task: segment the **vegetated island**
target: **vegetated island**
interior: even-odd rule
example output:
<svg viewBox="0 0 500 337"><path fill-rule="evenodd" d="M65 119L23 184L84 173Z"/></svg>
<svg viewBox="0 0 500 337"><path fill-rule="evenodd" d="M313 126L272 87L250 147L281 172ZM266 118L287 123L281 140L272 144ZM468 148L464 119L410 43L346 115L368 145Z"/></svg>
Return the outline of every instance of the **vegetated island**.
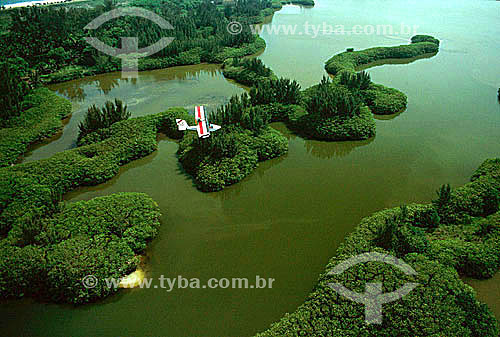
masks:
<svg viewBox="0 0 500 337"><path fill-rule="evenodd" d="M372 113L379 114L392 114L403 111L406 107L407 101L406 95L395 89L372 83L369 74L363 71L356 73L356 67L380 60L391 58L409 58L437 52L439 47L439 40L427 35L417 35L411 38L412 44L394 47L378 47L355 52L349 51L336 55L326 62L326 69L329 74L337 75L332 82L326 77L318 84L301 92L300 98L296 100L297 107L283 106L277 107L271 99L263 105L261 109L269 110L268 104L272 106L272 115L269 121L281 121L286 123L288 127L301 136L314 139L334 141L351 140L365 140L375 135L375 123ZM258 91L269 90L268 85L276 82L276 75L259 60L251 59L235 59L227 59L223 66L224 76L245 85L252 86ZM282 114L275 111L282 108Z"/></svg>
<svg viewBox="0 0 500 337"><path fill-rule="evenodd" d="M53 301L78 304L96 300L117 291L106 286L104 279L111 277L119 279L135 270L139 264L139 257L158 231L160 214L158 206L150 197L141 193L120 193L87 201L66 204L61 202L62 195L80 186L92 186L107 181L117 174L120 166L149 154L157 149L157 133L161 132L177 140L184 135L177 130L176 118L191 118L184 109L171 109L163 113L120 121L107 127L94 127L90 117L85 122L95 129L81 137L77 148L58 153L47 159L0 168L0 298L31 296ZM100 282L96 288L85 288L81 280L87 275L94 275ZM103 111L116 116L123 113L118 105L107 105Z"/></svg>
<svg viewBox="0 0 500 337"><path fill-rule="evenodd" d="M357 51L350 49L348 51L335 55L326 62L325 69L330 75L339 75L340 79L345 78L355 73L357 68L364 65L368 65L373 62L388 59L398 59L411 58L427 54L436 54L439 50L439 40L429 35L416 35L411 38L411 44L392 47L378 47ZM402 111L406 109L407 101L406 95L395 89L386 87L382 85L371 83L369 86L359 90L363 100L373 113L378 114L394 114Z"/></svg>
<svg viewBox="0 0 500 337"><path fill-rule="evenodd" d="M497 272L500 266L500 214L499 210L500 176L500 158L487 160L475 171L470 183L452 190L449 185L443 185L438 192L438 197L430 204L414 204L381 211L363 219L354 232L347 236L321 275L317 284L301 306L294 312L286 315L267 330L256 336L437 336L499 336L498 323L488 307L477 300L473 289L461 281L459 274L479 278L489 278ZM365 306L354 302L335 292L328 284L338 283L355 292L364 293L366 284L371 282L383 282L383 292L394 291L408 282L415 282L419 285L402 298L392 302L383 304L383 324L365 324ZM350 257L369 252L377 252L394 256L402 259L416 270L417 275L409 276L394 267L376 262L371 262L354 265L339 275L327 274L336 266Z"/></svg>
<svg viewBox="0 0 500 337"><path fill-rule="evenodd" d="M223 73L225 77L232 79L239 83L252 87L250 91L250 101L254 107L268 115L264 120L268 122L283 122L294 132L303 137L325 140L365 140L375 135L375 122L369 109L364 104L359 93L360 88L370 84L370 76L364 72L352 76L345 85L332 83L329 79L325 78L317 85L301 92L298 82L283 78L278 79L271 69L264 65L260 59L246 59L228 59L223 66Z"/></svg>

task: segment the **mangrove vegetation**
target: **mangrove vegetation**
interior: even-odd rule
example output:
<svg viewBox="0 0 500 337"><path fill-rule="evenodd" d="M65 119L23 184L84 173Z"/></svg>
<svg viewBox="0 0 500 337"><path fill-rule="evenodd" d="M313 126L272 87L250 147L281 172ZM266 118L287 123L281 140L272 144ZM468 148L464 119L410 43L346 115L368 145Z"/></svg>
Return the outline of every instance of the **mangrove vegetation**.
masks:
<svg viewBox="0 0 500 337"><path fill-rule="evenodd" d="M438 191L436 199L430 204L414 204L381 211L363 219L354 232L348 235L326 267L313 291L296 311L286 315L267 330L256 335L260 337L269 336L398 336L499 336L498 323L487 306L478 301L473 290L462 282L460 275L482 278L491 277L500 267L500 214L499 210L500 174L500 159L488 159L475 171L470 183L455 189L445 185ZM418 286L401 299L383 305L383 324L366 324L364 318L364 304L358 304L337 293L328 285L333 282L337 282L358 293L363 293L368 282L384 282L384 292L394 291L407 282L417 282ZM371 262L355 265L339 275L328 274L336 265L352 256L370 252L377 252L401 258L418 272L416 276L409 276L386 264Z"/></svg>

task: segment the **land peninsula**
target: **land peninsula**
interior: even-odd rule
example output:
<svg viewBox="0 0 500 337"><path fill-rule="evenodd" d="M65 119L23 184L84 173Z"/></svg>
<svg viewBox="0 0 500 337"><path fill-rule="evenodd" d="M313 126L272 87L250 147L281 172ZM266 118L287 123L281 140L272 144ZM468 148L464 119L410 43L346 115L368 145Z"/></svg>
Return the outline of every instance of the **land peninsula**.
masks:
<svg viewBox="0 0 500 337"><path fill-rule="evenodd" d="M103 59L79 44L81 36L72 35L71 48L63 48L62 32L71 33L71 28L107 9L99 8L90 13L74 9L67 11L67 23L50 31L54 38L49 44L55 51L45 60L30 51L23 51L16 39L16 31L1 36L11 46L1 66L14 89L9 96L0 96L2 109L0 188L0 296L4 298L30 296L56 302L80 304L98 300L117 291L102 284L93 288L85 287L82 281L89 273L99 278L121 278L136 270L147 245L158 233L160 212L157 204L147 195L140 193L121 193L74 203L62 203L62 195L80 186L96 185L115 177L121 166L156 151L158 132L179 141L178 159L201 191L216 191L242 180L262 161L280 156L288 150L287 138L270 126L270 122L282 122L300 135L333 141L370 138L375 132L373 114L391 114L406 108L406 96L398 91L372 83L367 72L356 72L357 67L387 58L410 57L437 52L439 41L429 36L414 36L410 45L345 52L334 56L325 65L327 72L335 76L303 91L296 81L276 77L270 69L257 60L239 59L263 46L258 37L245 35L240 38L213 34L222 29L228 18L240 15L255 21L279 6L274 2L246 2L254 7L235 8L221 16L221 9L207 4L186 4L162 13L186 15L195 9L203 14L181 24L184 29L178 43L157 58L143 60L141 69L211 61L224 62L225 75L252 87L248 93L234 97L210 116L211 121L224 125L223 129L205 141L178 131L175 119L182 118L192 123L192 118L183 107L144 117L129 118L119 102L107 104L103 109L90 109L84 126L89 126L78 140L78 147L35 162L14 164L29 144L57 131L61 120L71 112L69 103L44 88L29 89L43 82L60 81L95 73L115 70L113 60ZM487 308L478 302L473 291L459 279L459 274L482 278L491 277L500 267L499 223L500 159L490 159L481 164L468 185L454 189L444 184L431 204L405 206L376 213L366 218L338 249L312 293L296 311L284 317L258 336L307 335L370 336L423 333L427 335L498 336L497 323ZM403 259L418 271L418 276L410 278L387 267L383 269L386 291L395 289L408 280L422 284L402 300L384 306L384 325L367 327L362 319L364 308L333 292L327 283L336 281L362 293L365 282L381 281L380 265L371 265L355 268L337 278L327 274L332 267L346 258L369 251L393 254ZM34 22L44 15L52 22L60 13L47 9L27 9L23 13ZM14 21L10 22L26 36L39 37L34 25ZM8 61L20 53L26 58L26 68L16 66L20 62ZM100 123L99 116L121 116L112 123ZM47 48L33 41L38 51ZM30 130L24 139L17 136ZM159 37L152 29L150 37Z"/></svg>

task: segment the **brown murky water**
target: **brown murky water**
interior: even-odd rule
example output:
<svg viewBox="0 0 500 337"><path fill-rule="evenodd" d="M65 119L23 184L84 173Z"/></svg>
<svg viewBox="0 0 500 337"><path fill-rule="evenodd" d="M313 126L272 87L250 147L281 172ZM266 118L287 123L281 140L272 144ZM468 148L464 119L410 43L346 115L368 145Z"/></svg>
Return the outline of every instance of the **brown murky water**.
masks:
<svg viewBox="0 0 500 337"><path fill-rule="evenodd" d="M191 179L182 172L175 155L177 143L161 138L158 151L123 167L117 177L99 186L79 189L66 196L69 201L84 200L121 191L146 192L158 202L163 213L161 233L151 246L150 276L197 278L206 283L209 278L247 277L252 280L257 276L276 279L272 289L139 289L125 291L100 303L76 308L25 301L13 301L0 305L4 335L75 336L100 335L248 336L266 328L286 312L293 311L304 299L337 246L361 219L375 211L405 203L430 201L441 183L460 185L466 182L476 167L485 159L499 155L500 108L496 96L500 71L495 62L500 52L499 3L492 1L421 1L417 3L378 0L369 2L319 0L312 10L289 5L275 15L271 25L294 24L368 24L420 24L420 32L434 35L443 41L439 55L406 64L383 65L368 69L374 81L400 89L409 96L408 110L399 115L377 120L377 136L367 141L330 143L304 140L289 134L282 124L273 125L289 136L289 151L286 156L263 163L244 181L221 192L205 194L194 189ZM106 99L118 97L125 101L135 116L158 112L176 104L190 108L197 104L216 106L243 89L224 79L216 67L203 65L142 73L135 83L120 80L117 73L61 84L52 88L73 99L75 113L60 138L33 151L25 160L34 160L74 146L78 122L89 104L102 104ZM324 74L323 63L334 54L348 47L363 48L403 43L412 35L318 35L315 39L305 35L263 34L269 46L260 58L280 76L295 78L305 87L318 82ZM472 282L482 299L491 305L499 318L498 275L487 283Z"/></svg>

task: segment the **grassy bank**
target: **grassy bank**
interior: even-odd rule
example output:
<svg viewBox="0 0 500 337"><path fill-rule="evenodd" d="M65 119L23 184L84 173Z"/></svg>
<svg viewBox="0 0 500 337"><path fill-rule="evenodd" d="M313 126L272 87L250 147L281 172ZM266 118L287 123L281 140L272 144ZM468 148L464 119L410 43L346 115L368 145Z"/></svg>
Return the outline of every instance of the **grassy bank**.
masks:
<svg viewBox="0 0 500 337"><path fill-rule="evenodd" d="M8 166L15 163L21 155L26 152L30 144L37 142L52 136L62 129L62 119L71 114L71 103L65 99L58 96L47 88L39 88L34 91L25 98L22 106L29 107L18 116L9 120L4 127L0 129L0 167Z"/></svg>
<svg viewBox="0 0 500 337"><path fill-rule="evenodd" d="M489 277L500 268L500 214L498 210L500 186L500 159L491 159L482 164L468 185L452 190L443 187L432 204L422 205L415 204L381 211L363 219L354 232L347 236L328 265L311 293L296 311L284 317L258 336L469 336L498 336L497 321L486 306L477 301L474 291L460 280L459 274L483 278ZM403 298L383 305L383 324L365 324L364 306L351 301L335 292L328 284L334 282L339 283L356 292L363 293L367 282L383 282L384 293L399 289L405 282L415 282L419 285ZM338 276L328 274L336 265L350 257L373 251L401 258L418 272L416 276L409 276L386 264L371 262L355 265ZM450 219L449 214L457 215Z"/></svg>

